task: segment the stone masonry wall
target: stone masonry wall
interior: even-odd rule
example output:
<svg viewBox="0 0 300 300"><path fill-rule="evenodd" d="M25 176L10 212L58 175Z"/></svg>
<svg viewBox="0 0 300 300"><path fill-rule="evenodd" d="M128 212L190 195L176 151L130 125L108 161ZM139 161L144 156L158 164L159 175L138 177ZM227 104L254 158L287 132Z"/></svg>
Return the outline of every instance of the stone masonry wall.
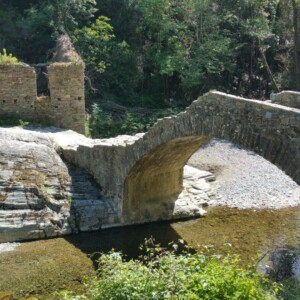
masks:
<svg viewBox="0 0 300 300"><path fill-rule="evenodd" d="M36 73L33 67L23 64L10 64L0 65L0 114L18 114L21 118L39 121L44 120L49 120L52 125L63 128L70 129L84 134L85 128L85 109L84 86L84 64L60 63L53 63L48 68L48 77L49 81L50 97L47 96L37 97L37 92Z"/></svg>
<svg viewBox="0 0 300 300"><path fill-rule="evenodd" d="M10 114L15 113L25 118L32 118L34 114L34 103L37 97L36 76L35 70L29 66L24 64L2 64L0 67L0 114Z"/></svg>
<svg viewBox="0 0 300 300"><path fill-rule="evenodd" d="M300 109L300 92L290 91L283 91L277 94L271 94L271 99L274 103L290 107Z"/></svg>
<svg viewBox="0 0 300 300"><path fill-rule="evenodd" d="M84 134L85 130L85 112L84 89L84 67L82 64L62 63L55 63L48 66L49 90L50 88L51 108L52 112L51 119L54 125L59 127L71 129L80 133Z"/></svg>

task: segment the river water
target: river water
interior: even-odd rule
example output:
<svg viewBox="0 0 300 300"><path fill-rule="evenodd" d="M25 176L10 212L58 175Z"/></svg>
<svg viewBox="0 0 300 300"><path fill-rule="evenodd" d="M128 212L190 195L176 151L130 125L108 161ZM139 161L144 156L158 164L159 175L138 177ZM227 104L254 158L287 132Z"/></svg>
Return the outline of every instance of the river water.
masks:
<svg viewBox="0 0 300 300"><path fill-rule="evenodd" d="M0 291L8 291L13 293L16 298L33 295L39 299L58 299L54 292L64 289L80 292L84 278L95 275L96 260L100 252L107 252L113 248L124 253L128 258L134 258L140 255L139 246L147 239L153 236L158 244L166 245L172 241L184 240L192 247L203 252L210 248L214 253L225 254L239 254L244 265L256 261L264 254L285 248L296 249L300 247L300 207L277 210L241 210L223 207L211 207L204 218L178 222L149 224L124 228L117 228L47 240L23 242L15 251L0 253Z"/></svg>

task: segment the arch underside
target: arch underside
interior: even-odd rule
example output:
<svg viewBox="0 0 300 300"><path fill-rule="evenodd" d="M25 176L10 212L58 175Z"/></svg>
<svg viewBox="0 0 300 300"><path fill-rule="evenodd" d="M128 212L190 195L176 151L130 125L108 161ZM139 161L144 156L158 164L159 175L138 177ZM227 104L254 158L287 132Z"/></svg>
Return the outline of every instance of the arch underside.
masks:
<svg viewBox="0 0 300 300"><path fill-rule="evenodd" d="M163 144L153 149L143 156L132 169L125 181L124 194L123 218L126 223L140 223L161 220L169 220L173 218L175 202L182 191L183 187L183 169L191 155L212 138L205 136L191 136L189 137L178 138Z"/></svg>
<svg viewBox="0 0 300 300"><path fill-rule="evenodd" d="M208 142L213 137L205 136L189 136L187 137L177 138L162 144L149 151L136 163L125 180L124 189L123 207L122 214L123 212L122 222L129 224L143 223L166 220L178 219L190 216L195 216L200 215L196 212L185 216L177 213L176 202L183 190L183 169L189 159L200 147ZM294 152L285 145L281 143L275 147L271 147L267 140L264 144L269 146L262 151L255 151L257 147L252 147L247 141L243 146L261 155L279 167L285 166L287 171L296 169L299 173L299 167L296 158L291 160L290 158ZM291 176L299 184L298 176ZM280 149L280 153L278 155L278 149ZM278 156L280 159L277 163Z"/></svg>

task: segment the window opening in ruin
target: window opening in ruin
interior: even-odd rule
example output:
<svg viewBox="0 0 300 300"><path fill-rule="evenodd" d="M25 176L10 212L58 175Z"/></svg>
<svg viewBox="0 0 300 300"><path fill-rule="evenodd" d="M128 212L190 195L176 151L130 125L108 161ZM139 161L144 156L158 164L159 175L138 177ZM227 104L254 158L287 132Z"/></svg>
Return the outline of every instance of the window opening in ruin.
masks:
<svg viewBox="0 0 300 300"><path fill-rule="evenodd" d="M50 92L48 82L48 75L47 64L38 64L34 66L36 71L37 77L37 95L40 96L50 96Z"/></svg>

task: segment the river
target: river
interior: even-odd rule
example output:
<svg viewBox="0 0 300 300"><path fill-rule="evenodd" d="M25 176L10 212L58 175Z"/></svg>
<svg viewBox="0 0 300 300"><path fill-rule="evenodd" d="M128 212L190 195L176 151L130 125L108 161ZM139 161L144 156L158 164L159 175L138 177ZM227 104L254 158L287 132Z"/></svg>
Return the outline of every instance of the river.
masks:
<svg viewBox="0 0 300 300"><path fill-rule="evenodd" d="M95 276L96 260L100 252L107 252L113 248L124 253L128 259L138 257L141 253L138 246L150 237L154 237L157 243L167 246L169 242L183 239L192 247L201 251L207 251L208 248L215 253L224 254L239 254L243 264L259 260L260 256L264 253L272 252L279 248L300 248L300 207L277 210L241 210L223 207L209 208L208 213L204 218L172 223L160 223L122 228L117 228L46 240L27 242L22 243L15 251L2 253L0 257L0 268L1 272L0 285L0 291L8 291L13 293L16 298L30 295L42 299L58 299L54 292L65 289L80 292L84 277Z"/></svg>

